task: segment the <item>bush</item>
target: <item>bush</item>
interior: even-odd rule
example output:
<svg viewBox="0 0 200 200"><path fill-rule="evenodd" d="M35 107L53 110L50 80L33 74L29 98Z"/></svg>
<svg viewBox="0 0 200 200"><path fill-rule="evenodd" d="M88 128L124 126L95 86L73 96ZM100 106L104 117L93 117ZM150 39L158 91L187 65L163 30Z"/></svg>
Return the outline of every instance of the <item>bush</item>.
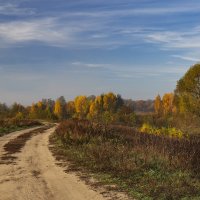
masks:
<svg viewBox="0 0 200 200"><path fill-rule="evenodd" d="M158 128L147 123L144 123L140 129L141 132L146 133L158 135L163 135L171 137L180 138L187 137L189 137L185 134L180 130L173 127L174 128L169 127L165 128L167 127Z"/></svg>

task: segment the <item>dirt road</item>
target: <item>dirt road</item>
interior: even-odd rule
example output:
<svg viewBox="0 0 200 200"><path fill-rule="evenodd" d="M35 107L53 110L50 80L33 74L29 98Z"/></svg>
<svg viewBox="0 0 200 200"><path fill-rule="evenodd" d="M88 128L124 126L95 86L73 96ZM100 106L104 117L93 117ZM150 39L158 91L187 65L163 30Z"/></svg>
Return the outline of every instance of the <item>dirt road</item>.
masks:
<svg viewBox="0 0 200 200"><path fill-rule="evenodd" d="M54 158L48 148L48 140L49 136L54 130L54 128L50 128L46 130L40 130L29 129L24 131L15 132L0 138L0 199L3 200L103 200L107 199L98 192L91 190L84 182L80 181L78 177L73 174L66 174L61 167L57 166ZM32 131L31 136L29 134L30 130Z"/></svg>

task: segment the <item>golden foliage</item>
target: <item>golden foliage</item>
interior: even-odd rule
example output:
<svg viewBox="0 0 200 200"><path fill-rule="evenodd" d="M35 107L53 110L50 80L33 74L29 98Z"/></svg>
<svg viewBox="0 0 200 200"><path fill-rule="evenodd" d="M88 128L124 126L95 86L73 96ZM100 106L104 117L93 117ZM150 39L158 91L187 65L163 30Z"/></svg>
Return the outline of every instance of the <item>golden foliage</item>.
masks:
<svg viewBox="0 0 200 200"><path fill-rule="evenodd" d="M56 115L58 118L62 118L63 112L62 105L61 107L61 102L58 100L60 99L56 100L54 110L55 117Z"/></svg>
<svg viewBox="0 0 200 200"><path fill-rule="evenodd" d="M75 99L74 103L75 107L75 110L78 115L78 117L82 118L86 116L88 112L89 107L89 103L86 96L77 96Z"/></svg>
<svg viewBox="0 0 200 200"><path fill-rule="evenodd" d="M116 107L116 102L117 98L116 95L111 92L109 93L104 95L103 100L104 104L103 105L105 111L107 111L114 112L114 111Z"/></svg>
<svg viewBox="0 0 200 200"><path fill-rule="evenodd" d="M164 94L164 95L162 99L163 110L163 114L166 115L170 113L172 113L173 107L174 94L172 93L168 93Z"/></svg>
<svg viewBox="0 0 200 200"><path fill-rule="evenodd" d="M154 105L155 112L157 115L161 115L162 113L162 101L160 95L158 95L155 100Z"/></svg>

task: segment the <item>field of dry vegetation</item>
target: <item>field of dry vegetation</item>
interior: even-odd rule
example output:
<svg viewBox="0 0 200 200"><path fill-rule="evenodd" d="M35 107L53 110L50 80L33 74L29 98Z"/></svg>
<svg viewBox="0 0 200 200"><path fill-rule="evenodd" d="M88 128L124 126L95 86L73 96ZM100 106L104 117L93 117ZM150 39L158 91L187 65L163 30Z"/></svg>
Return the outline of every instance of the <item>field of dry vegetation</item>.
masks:
<svg viewBox="0 0 200 200"><path fill-rule="evenodd" d="M111 125L104 125L97 123L93 123L86 120L68 120L62 122L57 129L51 140L55 145L59 153L65 155L68 160L76 167L95 173L99 180L107 184L116 184L121 189L125 190L132 196L138 199L200 199L200 140L196 139L176 138L170 138L165 136L141 133L132 128L123 126Z"/></svg>
<svg viewBox="0 0 200 200"><path fill-rule="evenodd" d="M32 127L41 125L41 123L40 122L36 120L30 120L26 119L28 120L22 119L11 118L9 119L1 119L0 122L0 136L2 136L11 132L23 129Z"/></svg>

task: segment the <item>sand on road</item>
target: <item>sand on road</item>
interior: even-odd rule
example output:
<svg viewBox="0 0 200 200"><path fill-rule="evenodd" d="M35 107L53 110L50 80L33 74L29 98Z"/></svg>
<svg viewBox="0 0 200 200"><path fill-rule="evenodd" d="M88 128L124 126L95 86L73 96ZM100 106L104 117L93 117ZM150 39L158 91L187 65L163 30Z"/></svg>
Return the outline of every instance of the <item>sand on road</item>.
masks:
<svg viewBox="0 0 200 200"><path fill-rule="evenodd" d="M40 133L36 134L29 138L25 142L24 146L21 148L20 152L14 153L15 160L10 162L5 162L4 158L6 153L5 146L7 143L29 131L35 129L30 129L9 134L0 138L0 199L3 200L103 200L108 199L101 195L98 191L94 191L74 174L69 173L65 173L62 168L56 165L56 161L49 150L48 146L49 144L49 137L51 133L55 130L55 127L46 130Z"/></svg>

